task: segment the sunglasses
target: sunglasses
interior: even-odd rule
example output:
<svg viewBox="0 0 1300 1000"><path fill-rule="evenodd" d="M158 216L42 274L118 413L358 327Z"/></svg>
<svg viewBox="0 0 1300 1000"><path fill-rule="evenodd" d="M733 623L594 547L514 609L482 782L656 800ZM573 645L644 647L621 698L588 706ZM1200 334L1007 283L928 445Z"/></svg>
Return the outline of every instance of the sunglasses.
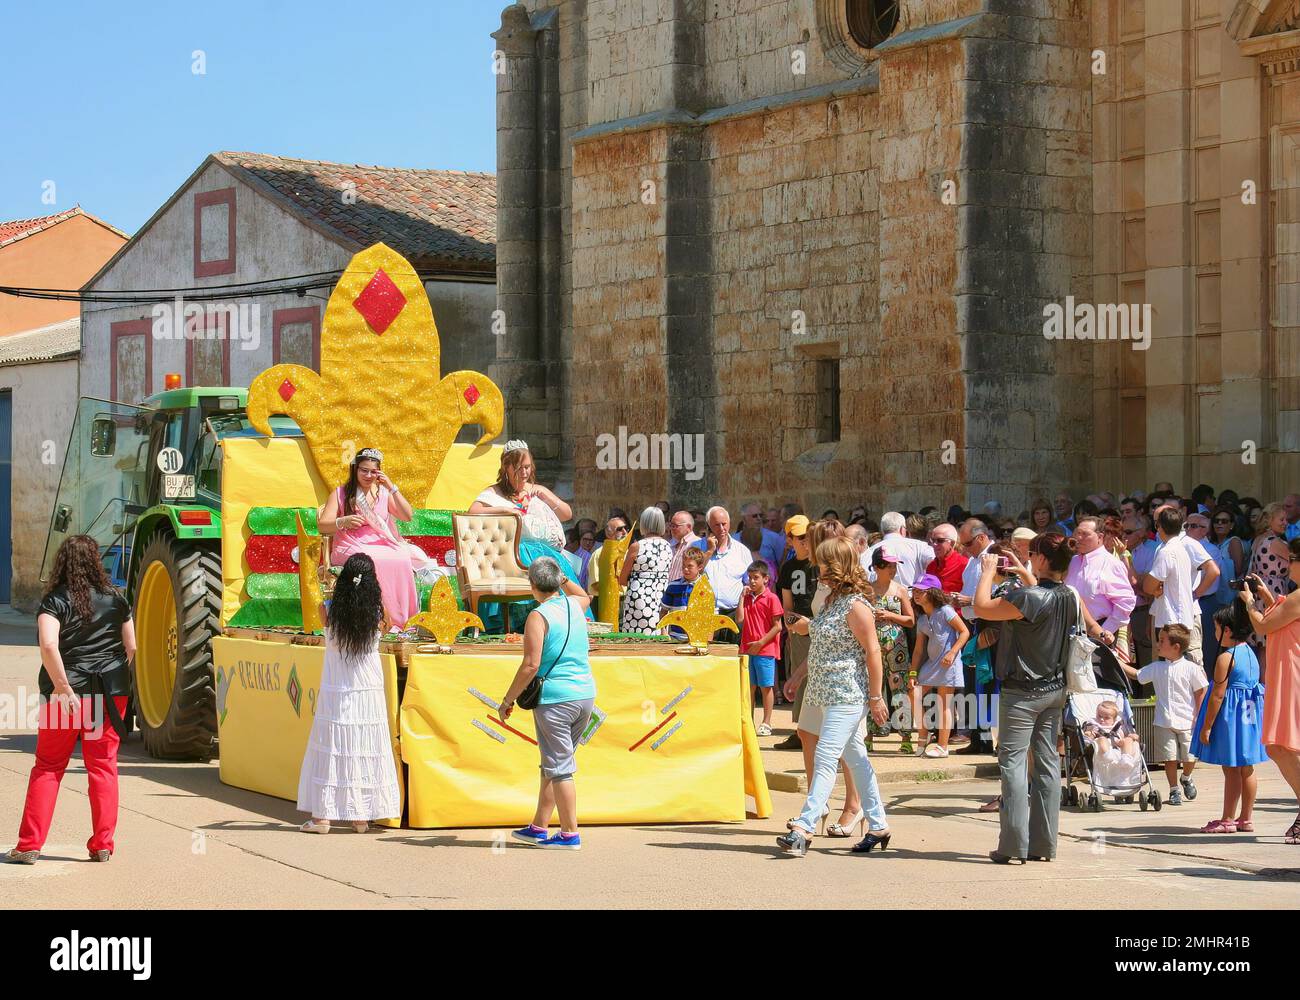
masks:
<svg viewBox="0 0 1300 1000"><path fill-rule="evenodd" d="M929 542L932 546L950 542L951 540L945 537L930 537Z"/></svg>

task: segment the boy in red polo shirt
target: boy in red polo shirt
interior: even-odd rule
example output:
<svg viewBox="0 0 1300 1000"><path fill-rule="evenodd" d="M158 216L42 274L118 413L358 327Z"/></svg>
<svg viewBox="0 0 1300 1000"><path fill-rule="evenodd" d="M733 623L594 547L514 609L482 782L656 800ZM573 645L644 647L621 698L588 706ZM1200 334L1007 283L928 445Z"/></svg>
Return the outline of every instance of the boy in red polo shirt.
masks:
<svg viewBox="0 0 1300 1000"><path fill-rule="evenodd" d="M765 560L755 560L747 571L748 583L737 611L741 628L740 654L749 656L749 670L751 685L751 706L756 691L762 691L763 719L756 731L758 736L770 736L775 683L776 659L779 653L779 635L783 626L783 607L780 600L768 587L770 571Z"/></svg>

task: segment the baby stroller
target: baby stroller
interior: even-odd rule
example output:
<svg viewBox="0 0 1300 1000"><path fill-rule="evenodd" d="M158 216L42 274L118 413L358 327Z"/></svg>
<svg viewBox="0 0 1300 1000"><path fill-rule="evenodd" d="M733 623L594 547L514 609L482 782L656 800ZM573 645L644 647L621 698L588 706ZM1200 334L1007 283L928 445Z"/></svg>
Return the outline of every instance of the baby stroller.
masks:
<svg viewBox="0 0 1300 1000"><path fill-rule="evenodd" d="M1096 717L1099 705L1105 701L1114 701L1119 707L1119 718L1135 729L1129 697L1131 690L1126 676L1116 663L1109 662L1111 657L1101 656L1094 672L1103 686L1090 693L1068 693L1064 716L1065 765L1063 771L1062 806L1079 806L1086 810L1101 811L1101 795L1111 796L1117 803L1130 804L1136 799L1142 811L1152 808L1158 812L1162 805L1159 792L1153 787L1142 748L1132 767L1118 772L1094 759L1094 744L1084 733L1084 724ZM1075 778L1086 779L1089 790L1085 796L1073 782Z"/></svg>

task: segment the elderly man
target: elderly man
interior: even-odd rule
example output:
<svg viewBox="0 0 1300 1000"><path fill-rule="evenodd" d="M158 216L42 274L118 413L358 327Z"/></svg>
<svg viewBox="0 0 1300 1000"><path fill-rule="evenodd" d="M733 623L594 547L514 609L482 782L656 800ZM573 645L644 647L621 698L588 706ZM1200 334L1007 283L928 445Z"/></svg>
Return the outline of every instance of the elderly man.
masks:
<svg viewBox="0 0 1300 1000"><path fill-rule="evenodd" d="M866 529L861 524L855 523L851 523L845 529L844 535L855 544L860 561L866 553L868 548L868 535Z"/></svg>
<svg viewBox="0 0 1300 1000"><path fill-rule="evenodd" d="M1123 673L1111 649L1116 635L1128 624L1136 602L1136 594L1131 583L1127 564L1105 548L1102 532L1102 520L1094 515L1078 519L1074 535L1077 553L1071 561L1064 582L1077 591L1084 605L1102 629L1102 644L1094 652L1093 663L1107 675L1123 678Z"/></svg>
<svg viewBox="0 0 1300 1000"><path fill-rule="evenodd" d="M1077 553L1071 561L1065 582L1077 590L1084 604L1104 631L1112 636L1128 624L1136 601L1136 595L1130 582L1127 568L1121 560L1106 549L1103 542L1101 517L1090 516L1081 518L1076 525L1074 536Z"/></svg>
<svg viewBox="0 0 1300 1000"><path fill-rule="evenodd" d="M963 571L961 591L958 600L962 616L968 620L974 621L975 616L972 605L975 592L981 573L980 558L993 546L993 539L989 528L982 520L971 518L963 522L959 530L958 538L961 549L968 557L968 562Z"/></svg>
<svg viewBox="0 0 1300 1000"><path fill-rule="evenodd" d="M874 572L871 567L871 557L876 549L881 548L898 559L898 566L895 579L903 586L910 588L914 581L924 575L927 567L935 558L935 550L922 539L907 538L906 520L900 512L888 511L882 517L880 522L883 539L862 553L861 561L864 569L870 579L874 579Z"/></svg>
<svg viewBox="0 0 1300 1000"><path fill-rule="evenodd" d="M773 507L769 507L764 514L764 527L768 530L783 536L784 538L783 523L780 509Z"/></svg>
<svg viewBox="0 0 1300 1000"><path fill-rule="evenodd" d="M1068 492L1062 490L1056 496L1054 502L1054 508L1057 519L1055 526L1068 536L1072 534L1074 526L1074 519L1073 515L1074 503Z"/></svg>
<svg viewBox="0 0 1300 1000"><path fill-rule="evenodd" d="M970 517L961 524L958 535L959 544L969 558L963 571L961 593L957 599L962 617L971 623L971 632L977 636L983 625L977 622L972 601L982 572L981 557L993 547L992 532L982 520ZM982 719L971 718L969 712L963 712L962 727L970 732L970 745L954 752L960 754L992 753L991 731L987 727L994 717L991 712L982 710L988 692L979 683L974 665L964 659L963 664L966 695L975 694ZM970 703L963 699L963 707Z"/></svg>
<svg viewBox="0 0 1300 1000"><path fill-rule="evenodd" d="M772 567L778 567L784 555L785 547L785 539L782 533L768 529L764 524L764 510L758 503L752 502L744 505L742 509L742 515L745 527L754 527L760 530L762 539L759 552L754 554L767 560ZM736 541L740 541L740 532L738 531L732 536Z"/></svg>
<svg viewBox="0 0 1300 1000"><path fill-rule="evenodd" d="M958 530L952 525L945 522L937 525L930 531L929 542L936 556L925 569L925 573L938 577L942 584L943 590L948 593L960 593L963 588L963 576L970 559L958 548Z"/></svg>
<svg viewBox="0 0 1300 1000"><path fill-rule="evenodd" d="M1288 541L1300 536L1300 494L1293 493L1287 495L1283 500L1287 521L1285 537Z"/></svg>
<svg viewBox="0 0 1300 1000"><path fill-rule="evenodd" d="M683 578L682 557L685 550L699 540L699 536L694 533L693 526L694 522L693 515L687 510L679 510L672 515L669 524L669 538L672 554L668 578L671 581Z"/></svg>
<svg viewBox="0 0 1300 1000"><path fill-rule="evenodd" d="M749 568L755 559L754 554L732 535L729 513L722 506L713 506L705 513L710 535L692 544L706 552L709 558L705 573L714 591L717 613L733 617L741 601ZM739 641L735 632L718 632L719 641L728 642Z"/></svg>

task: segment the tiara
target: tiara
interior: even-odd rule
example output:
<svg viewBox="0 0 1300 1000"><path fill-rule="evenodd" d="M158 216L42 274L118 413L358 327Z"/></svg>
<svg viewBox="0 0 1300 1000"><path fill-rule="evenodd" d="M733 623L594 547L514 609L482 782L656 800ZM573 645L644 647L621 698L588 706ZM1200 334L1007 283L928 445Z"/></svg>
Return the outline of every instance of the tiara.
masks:
<svg viewBox="0 0 1300 1000"><path fill-rule="evenodd" d="M363 460L374 460L382 463L383 457L381 450L373 448L364 448L357 452L352 464L356 464Z"/></svg>
<svg viewBox="0 0 1300 1000"><path fill-rule="evenodd" d="M504 447L503 455L508 454L514 451L524 450L528 450L528 446L526 441L518 439L507 440L507 442Z"/></svg>

